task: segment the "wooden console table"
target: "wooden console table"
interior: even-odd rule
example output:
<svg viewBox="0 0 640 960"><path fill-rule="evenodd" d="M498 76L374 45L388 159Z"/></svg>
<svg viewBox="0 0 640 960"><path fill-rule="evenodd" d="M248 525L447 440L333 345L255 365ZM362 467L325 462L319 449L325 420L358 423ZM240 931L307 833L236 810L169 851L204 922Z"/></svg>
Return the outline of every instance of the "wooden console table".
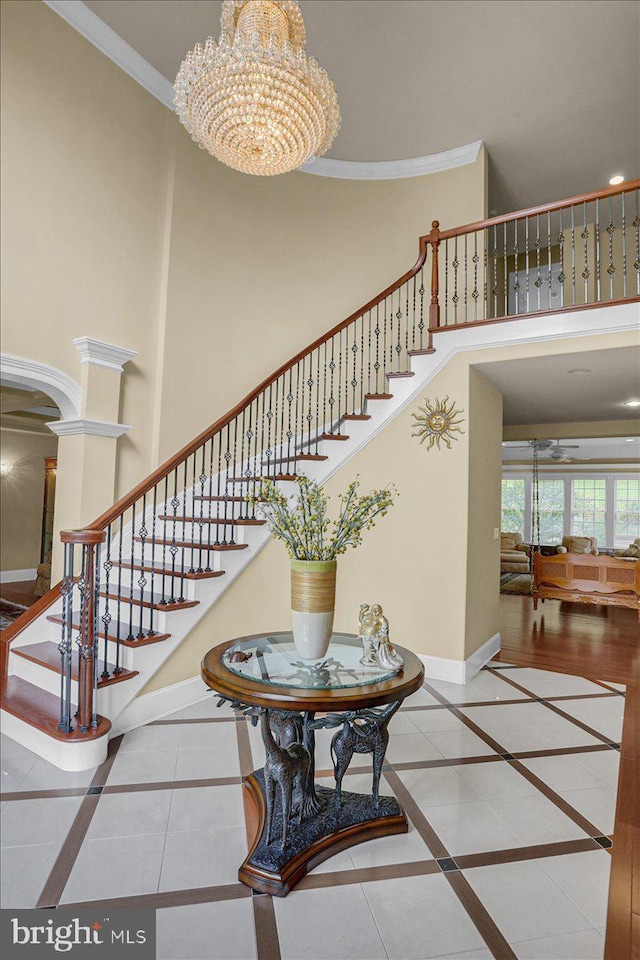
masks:
<svg viewBox="0 0 640 960"><path fill-rule="evenodd" d="M640 561L622 559L605 555L575 554L564 553L549 557L536 553L534 557L534 579L532 592L535 610L539 600L550 598L575 602L629 607L640 612Z"/></svg>
<svg viewBox="0 0 640 960"><path fill-rule="evenodd" d="M406 665L400 673L360 664L363 648L355 636L335 633L323 661L304 661L297 655L290 632L239 638L212 648L201 663L204 682L225 702L260 725L266 756L265 766L243 780L257 806L260 818L257 833L248 855L239 870L239 879L256 891L284 897L311 868L344 848L374 838L408 831L407 820L395 797L379 796L379 784L388 738L388 723L405 698L420 688L425 673L421 661L409 651L396 646ZM332 742L336 789L330 789L315 783L315 729L336 729ZM372 755L373 772L371 796L342 790L342 781L353 753Z"/></svg>

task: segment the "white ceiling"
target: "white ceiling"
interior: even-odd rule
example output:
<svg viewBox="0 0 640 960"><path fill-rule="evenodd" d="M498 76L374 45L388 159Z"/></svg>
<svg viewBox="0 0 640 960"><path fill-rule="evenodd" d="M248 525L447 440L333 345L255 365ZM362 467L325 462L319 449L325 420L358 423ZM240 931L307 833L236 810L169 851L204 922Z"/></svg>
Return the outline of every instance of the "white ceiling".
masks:
<svg viewBox="0 0 640 960"><path fill-rule="evenodd" d="M504 396L504 425L545 424L608 420L630 420L630 426L638 421L639 409L625 406L625 400L640 399L640 347L635 347L555 355L535 358L475 364L477 368ZM583 374L569 374L570 370L589 370Z"/></svg>
<svg viewBox="0 0 640 960"><path fill-rule="evenodd" d="M490 208L504 213L606 186L610 176L621 171L630 180L640 170L640 113L638 109L640 6L627 0L454 0L301 0L307 31L307 49L327 70L337 86L344 124L328 156L339 160L380 161L421 157L484 139L490 155ZM86 5L172 83L182 59L194 43L219 34L220 0L87 0Z"/></svg>

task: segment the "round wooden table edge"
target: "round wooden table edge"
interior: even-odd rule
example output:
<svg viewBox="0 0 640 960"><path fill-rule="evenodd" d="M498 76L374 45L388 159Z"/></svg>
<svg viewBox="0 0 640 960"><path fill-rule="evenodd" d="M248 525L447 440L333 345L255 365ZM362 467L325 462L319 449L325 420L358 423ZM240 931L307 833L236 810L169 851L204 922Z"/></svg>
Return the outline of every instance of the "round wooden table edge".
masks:
<svg viewBox="0 0 640 960"><path fill-rule="evenodd" d="M262 637L284 635L289 631L273 631L240 637L218 644L206 653L201 664L201 677L208 687L224 697L251 705L275 709L321 712L367 708L405 699L421 687L424 677L424 667L417 655L403 647L393 645L405 660L405 667L392 677L375 684L334 689L310 690L299 688L278 687L241 677L231 671L224 665L222 658L226 650L237 643ZM355 638L353 634L337 633L336 636Z"/></svg>

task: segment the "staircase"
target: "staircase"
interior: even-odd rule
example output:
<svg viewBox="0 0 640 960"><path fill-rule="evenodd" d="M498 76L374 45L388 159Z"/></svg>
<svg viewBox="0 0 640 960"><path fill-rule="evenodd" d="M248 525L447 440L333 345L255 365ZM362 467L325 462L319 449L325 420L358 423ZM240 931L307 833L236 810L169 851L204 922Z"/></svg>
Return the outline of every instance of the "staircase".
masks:
<svg viewBox="0 0 640 960"><path fill-rule="evenodd" d="M256 506L245 499L258 493L261 478L273 479L285 493L295 493L295 480L301 473L323 482L345 464L409 403L422 398L426 385L457 350L602 330L601 312L582 308L636 303L640 297L640 259L628 271L627 252L639 244L638 181L608 190L441 233L436 221L430 234L421 238L418 262L385 291L279 369L234 408L84 530L64 532L65 564L63 580L0 636L5 663L1 722L4 732L63 769L80 771L104 760L109 735L127 728L126 707L268 540L268 532ZM610 232L594 254L598 288L584 281L584 298L575 283L577 257L583 268L588 244L576 254L575 243L587 229L587 204L595 204L595 221L607 202L609 224L615 197L622 242L617 262ZM548 248L532 247L531 310L510 311L509 275L520 285L522 250L518 245L518 224L539 223L542 215L547 226ZM567 263L560 307L540 309L540 285L552 283L552 263L570 211L572 264ZM429 295L425 288L425 267L429 246L432 252ZM617 268L624 280L622 297L611 279ZM627 308L624 323L634 324L634 311ZM552 232L552 217L558 218L559 233ZM635 218L630 226L629 210L633 201ZM526 249L527 289L530 251ZM581 229L575 211L586 221Z"/></svg>

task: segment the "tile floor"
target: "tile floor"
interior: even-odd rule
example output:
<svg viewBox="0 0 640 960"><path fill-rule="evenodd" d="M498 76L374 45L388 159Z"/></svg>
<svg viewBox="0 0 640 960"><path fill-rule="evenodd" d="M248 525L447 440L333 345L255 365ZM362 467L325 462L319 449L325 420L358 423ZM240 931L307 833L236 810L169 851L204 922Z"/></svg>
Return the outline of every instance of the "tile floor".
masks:
<svg viewBox="0 0 640 960"><path fill-rule="evenodd" d="M211 698L112 742L112 757L98 770L75 774L62 773L5 737L2 742L2 907L23 907L94 903L114 907L141 905L157 908L158 960L327 960L515 957L521 960L594 960L603 956L611 845L625 689L605 687L581 678L495 664L464 686L433 681L408 700L393 720L381 793L397 794L409 818L409 833L360 844L320 864L285 900L255 895L237 881L237 870L248 849L241 776L264 762L260 734ZM315 763L320 781L331 786L330 731L319 731ZM356 755L348 776L349 790L368 791L371 776L366 757Z"/></svg>

